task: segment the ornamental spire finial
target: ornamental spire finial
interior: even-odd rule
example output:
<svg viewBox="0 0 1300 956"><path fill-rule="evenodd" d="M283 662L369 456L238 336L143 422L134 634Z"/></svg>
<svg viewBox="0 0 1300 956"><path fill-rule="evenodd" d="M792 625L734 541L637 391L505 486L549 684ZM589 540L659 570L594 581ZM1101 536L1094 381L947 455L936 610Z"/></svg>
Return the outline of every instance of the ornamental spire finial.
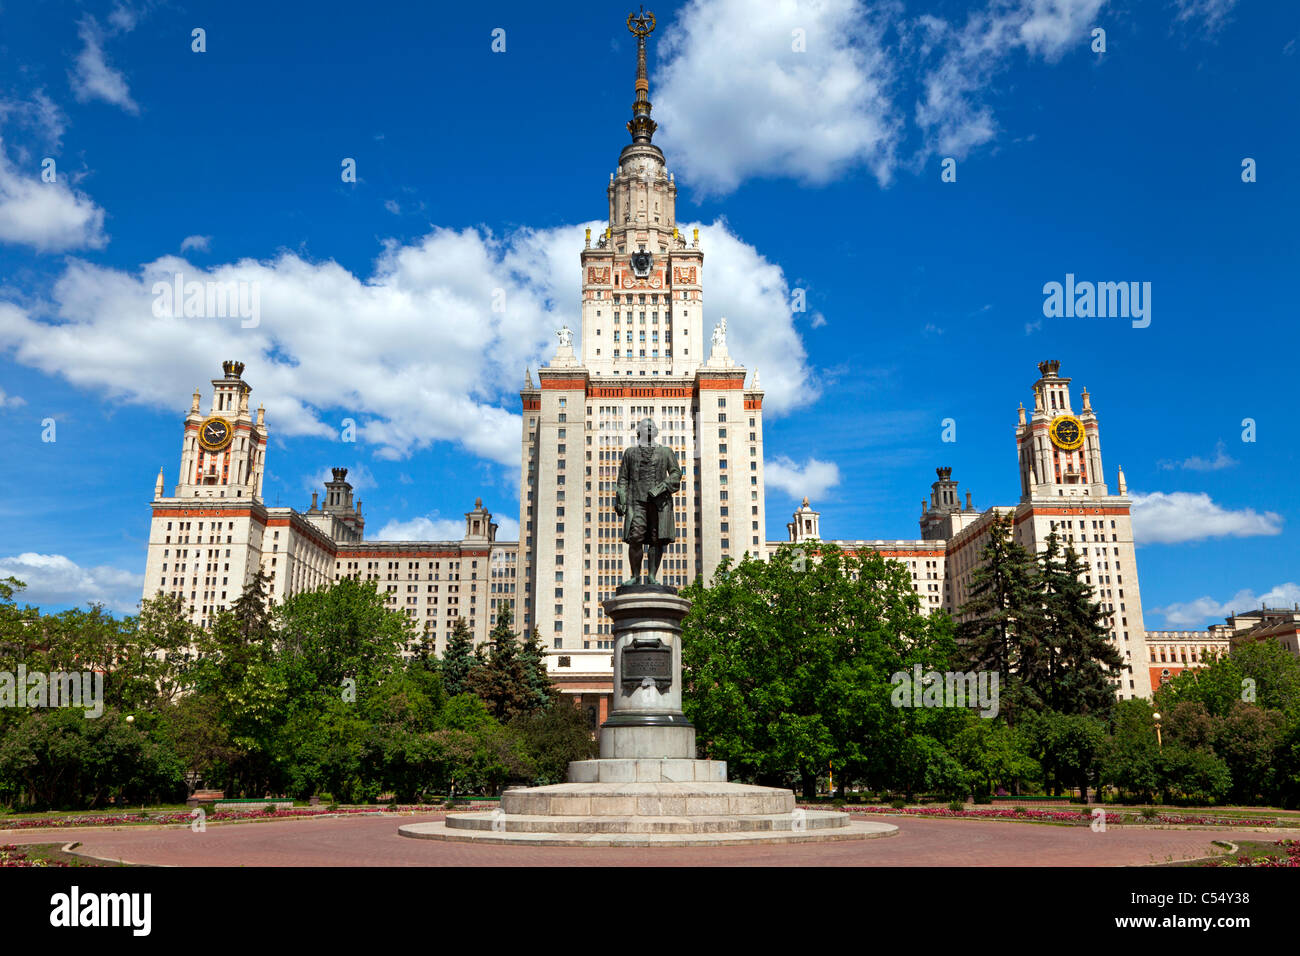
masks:
<svg viewBox="0 0 1300 956"><path fill-rule="evenodd" d="M656 21L653 13L646 12L642 6L639 15L629 14L627 21L628 28L637 38L637 75L635 87L636 97L633 106L633 118L626 125L635 144L649 144L658 125L650 118L651 106L648 96L648 79L646 63L646 37L655 30Z"/></svg>

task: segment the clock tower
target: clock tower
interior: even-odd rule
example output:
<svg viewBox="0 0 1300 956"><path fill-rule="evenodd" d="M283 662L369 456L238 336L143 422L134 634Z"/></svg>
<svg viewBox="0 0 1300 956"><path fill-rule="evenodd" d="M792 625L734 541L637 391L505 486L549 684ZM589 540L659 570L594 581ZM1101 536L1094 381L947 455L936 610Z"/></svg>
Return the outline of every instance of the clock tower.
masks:
<svg viewBox="0 0 1300 956"><path fill-rule="evenodd" d="M727 349L726 319L717 315L709 342L703 332L703 254L696 231L683 235L676 218L677 184L654 137L647 67L647 39L656 24L652 13L629 15L626 26L636 38L636 70L629 136L606 187L607 224L595 238L589 230L581 253L581 346L567 326L558 330L558 348L547 365L525 371L521 399L521 452L519 572L522 593L517 624L537 630L570 675L609 674L614 637L603 605L630 574L615 504L619 463L640 419L650 417L659 427L657 442L672 448L682 466L682 480L675 497L676 538L665 552L659 578L669 586L682 587L699 577L709 582L722 560L766 554L762 401L757 372L750 373Z"/></svg>
<svg viewBox="0 0 1300 956"><path fill-rule="evenodd" d="M252 387L242 380L243 362L228 360L222 363L223 377L212 380L213 396L209 410L205 413L200 409L201 395L197 388L193 394L191 408L185 420L179 480L173 498L240 498L260 501L267 439L263 408L259 407L254 415L250 412L248 397Z"/></svg>
<svg viewBox="0 0 1300 956"><path fill-rule="evenodd" d="M1023 406L1019 409L1019 421L1016 433L1020 471L1022 500L1045 497L1105 497L1108 493L1101 458L1098 423L1086 388L1081 395L1082 407L1077 417L1072 408L1070 390L1071 379L1059 377L1060 361L1047 360L1039 363L1040 379L1033 385L1034 409L1028 421Z"/></svg>
<svg viewBox="0 0 1300 956"><path fill-rule="evenodd" d="M621 150L617 171L611 174L607 188L608 226L593 243L589 232L582 255L582 364L594 374L639 378L690 375L703 361L702 253L696 231L690 240L679 232L675 212L677 185L660 148L651 141L657 125L652 118L646 62L646 39L656 24L652 13L628 17L628 28L637 38L637 64L632 119L626 124L633 141Z"/></svg>

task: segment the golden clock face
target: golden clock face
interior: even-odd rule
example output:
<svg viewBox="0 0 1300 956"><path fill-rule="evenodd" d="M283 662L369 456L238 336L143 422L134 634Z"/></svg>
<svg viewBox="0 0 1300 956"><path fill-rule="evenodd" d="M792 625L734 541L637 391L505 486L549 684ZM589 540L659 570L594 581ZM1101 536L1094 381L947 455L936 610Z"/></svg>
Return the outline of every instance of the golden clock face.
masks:
<svg viewBox="0 0 1300 956"><path fill-rule="evenodd" d="M199 428L199 443L206 450L211 452L220 451L230 444L233 433L230 423L223 418L214 415L202 422Z"/></svg>
<svg viewBox="0 0 1300 956"><path fill-rule="evenodd" d="M1074 450L1079 448L1083 445L1085 438L1083 426L1078 419L1070 415L1059 415L1050 423L1049 434L1052 441L1057 447L1063 450Z"/></svg>

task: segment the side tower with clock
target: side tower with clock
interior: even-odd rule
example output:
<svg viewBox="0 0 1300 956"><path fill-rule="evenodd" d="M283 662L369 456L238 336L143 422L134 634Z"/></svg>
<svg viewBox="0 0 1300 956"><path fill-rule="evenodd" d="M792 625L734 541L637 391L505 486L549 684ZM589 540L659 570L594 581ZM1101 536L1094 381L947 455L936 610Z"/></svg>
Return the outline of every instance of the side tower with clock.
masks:
<svg viewBox="0 0 1300 956"><path fill-rule="evenodd" d="M1073 549L1082 558L1084 582L1092 588L1094 598L1109 615L1110 639L1128 666L1112 677L1119 698L1150 697L1151 688L1130 504L1122 468L1116 470L1116 493L1110 493L1102 468L1098 421L1086 390L1082 392L1080 413L1073 410L1069 378L1059 377L1060 361L1039 362L1040 379L1033 385L1034 409L1031 416L1020 406L1016 434L1021 487L1020 502L1014 506L995 506L972 518L963 512L962 521L943 525L937 537L946 539L943 607L956 616L972 595L971 586L993 523L1001 518L1012 521L1015 540L1033 555L1045 551L1049 535L1055 532L1062 547ZM936 489L946 484L943 473Z"/></svg>
<svg viewBox="0 0 1300 956"><path fill-rule="evenodd" d="M190 411L185 420L180 474L174 498L242 498L260 501L267 439L263 409L258 407L255 417L249 410L249 395L251 388L242 378L244 363L228 360L222 363L223 378L212 380L213 392L211 405L207 413L200 411L201 395L197 388L194 393Z"/></svg>
<svg viewBox="0 0 1300 956"><path fill-rule="evenodd" d="M1086 388L1081 394L1082 409L1076 417L1071 404L1070 379L1058 376L1060 363L1057 359L1039 362L1040 378L1033 386L1034 404L1032 415L1027 421L1022 405L1016 433L1020 470L1022 500L1031 497L1099 497L1108 494L1101 458L1098 423Z"/></svg>

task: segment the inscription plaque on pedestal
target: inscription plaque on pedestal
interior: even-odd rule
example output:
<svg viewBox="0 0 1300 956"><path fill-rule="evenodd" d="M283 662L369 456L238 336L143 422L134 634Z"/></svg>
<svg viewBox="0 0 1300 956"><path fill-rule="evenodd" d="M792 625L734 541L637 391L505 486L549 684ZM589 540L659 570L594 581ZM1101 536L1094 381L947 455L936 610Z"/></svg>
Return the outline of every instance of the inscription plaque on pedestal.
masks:
<svg viewBox="0 0 1300 956"><path fill-rule="evenodd" d="M651 680L661 692L671 686L673 677L673 660L671 646L660 643L652 646L640 646L630 645L624 648L622 654L621 679L623 683L641 684Z"/></svg>

